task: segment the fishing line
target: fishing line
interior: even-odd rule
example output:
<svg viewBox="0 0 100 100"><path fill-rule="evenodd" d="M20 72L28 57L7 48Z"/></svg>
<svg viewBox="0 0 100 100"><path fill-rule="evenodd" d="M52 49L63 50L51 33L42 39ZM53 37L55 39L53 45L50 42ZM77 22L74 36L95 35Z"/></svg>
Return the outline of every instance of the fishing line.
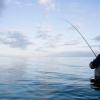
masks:
<svg viewBox="0 0 100 100"><path fill-rule="evenodd" d="M82 34L78 28L73 24L67 20L65 21L70 24L79 34L87 45L90 49L96 58L96 54L87 40Z"/></svg>

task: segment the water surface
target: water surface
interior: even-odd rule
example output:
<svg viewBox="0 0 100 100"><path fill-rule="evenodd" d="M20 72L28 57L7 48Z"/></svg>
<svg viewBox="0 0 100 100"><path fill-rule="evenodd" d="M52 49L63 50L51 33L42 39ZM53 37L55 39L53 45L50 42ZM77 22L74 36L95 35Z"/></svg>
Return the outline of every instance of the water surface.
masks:
<svg viewBox="0 0 100 100"><path fill-rule="evenodd" d="M75 58L69 57L70 58L65 57L61 57L57 58L58 57L52 58L43 57L37 58L30 58L12 57L0 57L0 100L100 100L100 91L96 89L94 89L92 85L90 83L90 78L93 77L93 70L91 70L88 66L89 62L94 58L78 58L80 57Z"/></svg>

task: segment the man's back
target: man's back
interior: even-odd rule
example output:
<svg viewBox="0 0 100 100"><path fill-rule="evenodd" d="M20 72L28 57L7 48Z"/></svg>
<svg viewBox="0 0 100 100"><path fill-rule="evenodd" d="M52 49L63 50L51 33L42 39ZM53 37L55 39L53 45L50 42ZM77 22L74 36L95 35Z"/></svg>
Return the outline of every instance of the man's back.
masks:
<svg viewBox="0 0 100 100"><path fill-rule="evenodd" d="M93 60L92 65L96 68L100 66L100 54L96 57L97 58Z"/></svg>
<svg viewBox="0 0 100 100"><path fill-rule="evenodd" d="M90 67L93 69L95 69L95 79L99 79L100 81L100 54L95 58L97 59L95 59L90 63Z"/></svg>
<svg viewBox="0 0 100 100"><path fill-rule="evenodd" d="M100 66L96 68L95 71L95 79L100 79Z"/></svg>

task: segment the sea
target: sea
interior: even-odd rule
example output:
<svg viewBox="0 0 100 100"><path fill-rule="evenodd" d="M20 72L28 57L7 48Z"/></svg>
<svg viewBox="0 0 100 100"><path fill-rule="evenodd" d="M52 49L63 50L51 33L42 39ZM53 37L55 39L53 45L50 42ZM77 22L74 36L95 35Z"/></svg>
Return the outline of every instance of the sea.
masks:
<svg viewBox="0 0 100 100"><path fill-rule="evenodd" d="M11 57L3 56L5 57L0 57L0 100L100 100L100 88L97 86L96 86L90 82L90 79L94 77L94 70L89 68L89 64L93 59L93 57Z"/></svg>

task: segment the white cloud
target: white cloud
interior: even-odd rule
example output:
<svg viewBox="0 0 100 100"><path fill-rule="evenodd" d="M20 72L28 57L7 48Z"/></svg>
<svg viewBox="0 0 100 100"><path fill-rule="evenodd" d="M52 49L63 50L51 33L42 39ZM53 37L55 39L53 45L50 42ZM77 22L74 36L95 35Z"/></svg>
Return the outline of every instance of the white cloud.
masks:
<svg viewBox="0 0 100 100"><path fill-rule="evenodd" d="M79 45L79 41L78 41L74 39L72 40L73 39L68 40L65 38L67 38L66 34L58 32L56 32L54 28L50 25L42 25L37 28L37 33L34 40L35 40L35 41L37 48L38 51L45 51L50 53L55 52L55 49L57 53L58 52L65 51L67 48L66 47L70 48L70 46L75 46Z"/></svg>
<svg viewBox="0 0 100 100"><path fill-rule="evenodd" d="M38 0L38 3L42 6L47 10L55 9L55 4L56 6L55 1L56 0Z"/></svg>
<svg viewBox="0 0 100 100"><path fill-rule="evenodd" d="M6 32L4 33L0 32L0 43L6 45L7 45L13 48L19 48L23 49L24 47L24 49L28 47L26 46L28 46L32 43L30 42L29 41L26 36L18 32Z"/></svg>
<svg viewBox="0 0 100 100"><path fill-rule="evenodd" d="M39 2L41 5L45 5L45 6L49 4L52 4L53 1L51 0L39 0Z"/></svg>
<svg viewBox="0 0 100 100"><path fill-rule="evenodd" d="M23 55L34 56L44 56L53 55L51 56L55 55L62 56L60 55L64 56L63 54L65 54L65 56L68 54L70 55L72 52L72 54L79 51L86 52L86 48L82 47L81 48L82 43L80 46L79 41L75 40L71 41L66 40L66 38L65 34L56 33L55 34L53 30L48 31L44 30L44 29L43 27L42 33L36 34L36 36L32 37L32 40L26 36L25 34L18 32L10 32L0 33L0 56L1 54L8 55L18 55L25 56ZM41 34L41 36L37 36L40 34ZM88 52L88 47L87 50ZM31 42L29 41L31 40Z"/></svg>
<svg viewBox="0 0 100 100"><path fill-rule="evenodd" d="M26 7L33 6L32 1L30 0L5 0L8 2L6 2L8 5L12 3L13 4L18 6L19 7Z"/></svg>

